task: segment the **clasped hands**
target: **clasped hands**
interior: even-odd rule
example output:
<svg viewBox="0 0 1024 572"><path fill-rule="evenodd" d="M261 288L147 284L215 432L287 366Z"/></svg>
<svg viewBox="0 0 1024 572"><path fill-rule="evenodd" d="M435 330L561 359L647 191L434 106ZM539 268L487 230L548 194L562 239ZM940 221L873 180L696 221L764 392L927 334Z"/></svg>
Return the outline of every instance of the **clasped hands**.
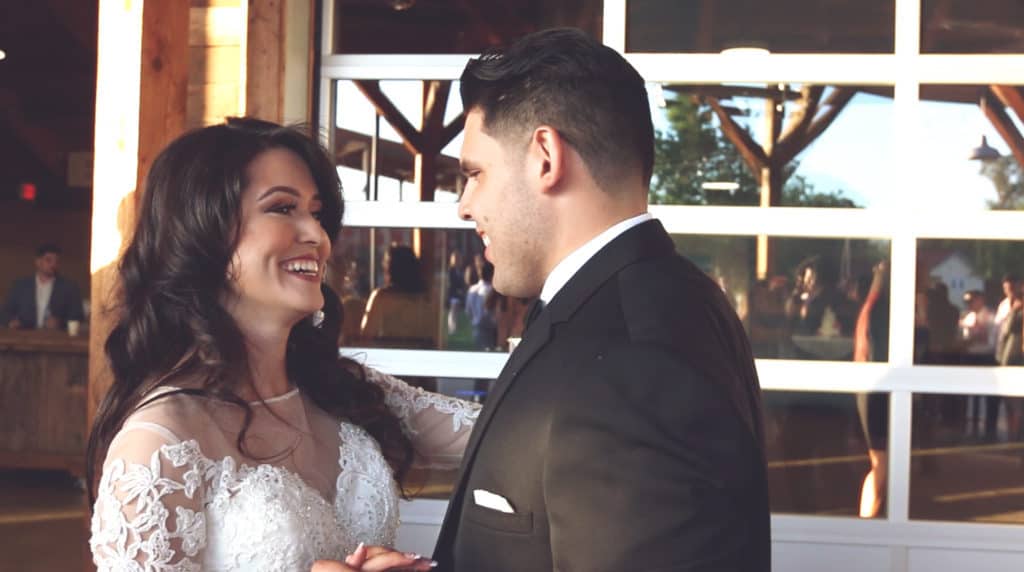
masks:
<svg viewBox="0 0 1024 572"><path fill-rule="evenodd" d="M354 551L346 557L344 562L321 560L314 563L311 572L425 572L434 568L437 564L430 559L417 554L403 553L385 547L373 546L368 547L361 543Z"/></svg>

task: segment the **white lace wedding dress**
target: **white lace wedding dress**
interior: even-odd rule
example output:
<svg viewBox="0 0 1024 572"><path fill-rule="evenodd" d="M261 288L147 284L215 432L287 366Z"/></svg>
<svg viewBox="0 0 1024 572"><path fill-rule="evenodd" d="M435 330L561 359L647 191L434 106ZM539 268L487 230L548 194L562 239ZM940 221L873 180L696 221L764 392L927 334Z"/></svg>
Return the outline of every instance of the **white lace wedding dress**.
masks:
<svg viewBox="0 0 1024 572"><path fill-rule="evenodd" d="M393 545L398 524L398 490L377 442L360 427L333 419L296 390L252 407L254 415L246 440L247 450L261 462L246 461L235 441L244 420L239 408L208 399L180 394L165 397L133 414L113 441L105 461L92 520L90 546L99 571L308 571L315 559L342 559L362 541L370 545ZM480 406L421 390L369 368L367 378L385 389L387 405L400 419L417 452L417 465L457 466Z"/></svg>

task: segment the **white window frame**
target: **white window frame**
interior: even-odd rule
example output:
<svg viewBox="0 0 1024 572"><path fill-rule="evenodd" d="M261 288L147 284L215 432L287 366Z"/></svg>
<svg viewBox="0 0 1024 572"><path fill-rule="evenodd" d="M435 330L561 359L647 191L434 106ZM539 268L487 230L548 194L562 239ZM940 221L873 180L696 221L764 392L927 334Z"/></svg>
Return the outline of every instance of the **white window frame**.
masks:
<svg viewBox="0 0 1024 572"><path fill-rule="evenodd" d="M1024 84L1024 55L933 55L920 53L920 0L895 0L895 49L893 54L726 55L708 54L624 54L648 81L711 84L725 82L811 83L835 85L893 85L893 148L908 153L901 170L891 172L892 198L884 204L856 210L839 209L678 206L656 206L651 209L670 233L755 236L883 238L891 242L891 295L889 363L812 362L783 360L757 360L757 367L763 389L833 392L890 391L889 475L886 518L868 520L797 515L773 515L773 541L832 544L890 546L896 571L907 559L908 550L919 547L971 550L1022 551L1023 527L1016 525L915 521L908 518L909 501L912 395L918 393L1024 396L1024 371L1019 368L984 368L913 365L913 337L917 240L929 238L1024 240L1024 212L966 212L946 210L928 200L927 189L915 187L915 170L928 168L928 159L919 152L919 85L924 84ZM321 114L321 126L334 126L335 80L370 79L422 80L429 79L458 79L469 55L332 55L333 2L324 2ZM496 378L507 354L354 348L347 351L388 372L399 375L483 378ZM352 227L405 227L465 229L473 226L456 218L454 204L404 202L382 204L355 202L347 204L346 225ZM604 0L603 39L606 44L624 53L626 26L626 0Z"/></svg>

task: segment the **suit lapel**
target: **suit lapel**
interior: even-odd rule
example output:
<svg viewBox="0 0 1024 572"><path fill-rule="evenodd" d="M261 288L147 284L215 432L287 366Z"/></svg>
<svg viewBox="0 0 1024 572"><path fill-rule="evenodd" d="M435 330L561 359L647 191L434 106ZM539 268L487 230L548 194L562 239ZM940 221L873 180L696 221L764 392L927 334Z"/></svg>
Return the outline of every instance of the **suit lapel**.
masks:
<svg viewBox="0 0 1024 572"><path fill-rule="evenodd" d="M541 312L524 333L522 340L506 362L487 398L487 403L475 425L463 456L459 482L456 487L458 491L464 484L481 439L501 401L518 375L526 365L550 340L552 323L548 312Z"/></svg>

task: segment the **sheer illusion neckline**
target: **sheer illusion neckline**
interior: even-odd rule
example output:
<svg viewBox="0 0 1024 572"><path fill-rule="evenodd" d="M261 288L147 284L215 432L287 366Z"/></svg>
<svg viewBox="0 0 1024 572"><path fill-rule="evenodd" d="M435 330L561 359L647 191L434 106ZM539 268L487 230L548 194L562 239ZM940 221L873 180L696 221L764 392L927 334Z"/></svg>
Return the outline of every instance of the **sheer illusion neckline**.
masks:
<svg viewBox="0 0 1024 572"><path fill-rule="evenodd" d="M247 401L248 406L262 406L267 404L271 404L287 400L299 394L299 387L294 387L294 388L283 394L261 400L251 401ZM166 386L160 388L154 393L154 397L163 388L164 392L181 390L181 387L173 386Z"/></svg>

